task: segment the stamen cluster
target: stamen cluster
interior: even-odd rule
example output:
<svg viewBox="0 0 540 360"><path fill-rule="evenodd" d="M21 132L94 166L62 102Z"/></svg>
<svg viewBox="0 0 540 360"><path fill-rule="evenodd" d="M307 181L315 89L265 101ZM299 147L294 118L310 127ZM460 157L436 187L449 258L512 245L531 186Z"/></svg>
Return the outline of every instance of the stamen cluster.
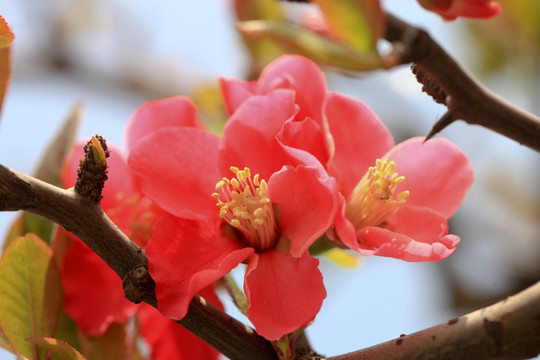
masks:
<svg viewBox="0 0 540 360"><path fill-rule="evenodd" d="M403 191L394 198L394 193L397 187L406 177L400 176L395 171L395 164L393 161L377 159L375 167L370 167L366 173L354 189L351 195L347 201L346 210L346 216L358 230L366 226L380 226L406 202L409 196L409 191Z"/></svg>
<svg viewBox="0 0 540 360"><path fill-rule="evenodd" d="M237 177L230 179L224 178L215 185L218 192L212 194L212 197L217 198L217 205L220 209L219 216L232 226L239 230L248 244L260 251L266 250L274 246L277 239L277 225L275 219L271 201L268 195L268 189L266 181L259 179L259 174L256 174L252 180L250 169L246 167L243 171L235 167L229 168Z"/></svg>

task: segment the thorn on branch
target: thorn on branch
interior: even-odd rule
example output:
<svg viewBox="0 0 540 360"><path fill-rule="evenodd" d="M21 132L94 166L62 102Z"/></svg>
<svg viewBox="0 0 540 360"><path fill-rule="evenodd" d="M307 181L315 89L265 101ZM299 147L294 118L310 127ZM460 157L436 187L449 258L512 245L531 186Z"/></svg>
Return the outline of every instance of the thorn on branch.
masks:
<svg viewBox="0 0 540 360"><path fill-rule="evenodd" d="M435 135L441 131L446 127L452 123L457 120L450 111L447 111L433 126L431 130L424 140L424 142L428 141L430 139Z"/></svg>
<svg viewBox="0 0 540 360"><path fill-rule="evenodd" d="M437 103L441 104L446 105L446 101L447 95L445 91L436 83L432 79L421 67L415 63L411 65L411 69L412 73L416 76L417 81L423 85L422 90L424 92L431 96Z"/></svg>
<svg viewBox="0 0 540 360"><path fill-rule="evenodd" d="M79 195L97 203L103 198L102 193L105 181L107 180L107 166L106 159L110 154L105 141L101 136L96 135L84 146L85 156L79 164L77 180L75 186L75 192Z"/></svg>

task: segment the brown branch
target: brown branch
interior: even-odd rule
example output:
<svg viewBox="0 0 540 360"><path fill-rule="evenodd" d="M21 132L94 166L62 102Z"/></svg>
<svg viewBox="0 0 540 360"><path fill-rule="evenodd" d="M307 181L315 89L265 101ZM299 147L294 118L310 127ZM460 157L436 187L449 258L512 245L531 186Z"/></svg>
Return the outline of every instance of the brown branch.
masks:
<svg viewBox="0 0 540 360"><path fill-rule="evenodd" d="M465 359L529 359L540 353L540 282L517 294L488 307L484 308L442 324L368 348L352 353L328 358L328 360L383 360L438 359L454 360Z"/></svg>
<svg viewBox="0 0 540 360"><path fill-rule="evenodd" d="M434 41L427 32L412 26L393 16L388 14L386 39L394 44L395 51L389 57L391 63L406 63L413 62L417 64L417 71L425 81L429 81L437 85L446 95L444 103L452 114L453 118L462 120L470 124L481 125L540 152L540 118L510 104L480 84Z"/></svg>
<svg viewBox="0 0 540 360"><path fill-rule="evenodd" d="M80 238L94 251L122 278L127 298L135 302L143 301L157 308L154 283L147 271L147 258L143 250L125 236L94 201L78 195L71 189L65 190L0 165L0 211L9 211L26 210L47 218L60 225ZM236 320L197 296L191 302L188 314L177 322L215 348L229 358L242 360L261 359L275 360L277 357L270 343L255 333L253 329Z"/></svg>

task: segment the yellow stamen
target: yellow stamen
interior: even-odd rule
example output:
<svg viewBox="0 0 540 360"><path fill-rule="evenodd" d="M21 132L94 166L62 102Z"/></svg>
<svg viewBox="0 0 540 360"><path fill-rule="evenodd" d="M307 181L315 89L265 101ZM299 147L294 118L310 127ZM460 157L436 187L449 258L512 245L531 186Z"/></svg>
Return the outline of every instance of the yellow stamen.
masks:
<svg viewBox="0 0 540 360"><path fill-rule="evenodd" d="M277 227L271 202L268 196L267 182L259 179L258 173L252 179L249 168L245 167L243 171L235 167L229 168L237 177L230 179L224 178L215 185L218 192L212 194L212 197L217 198L217 204L220 208L219 216L232 226L239 230L247 244L254 247L259 251L264 251L274 246L278 238L277 233Z"/></svg>
<svg viewBox="0 0 540 360"><path fill-rule="evenodd" d="M398 194L394 198L394 193L397 187L406 177L400 176L395 172L395 163L392 161L377 159L375 167L370 167L367 172L354 189L347 202L346 209L346 216L357 229L367 226L380 226L406 202L409 196L409 191L404 191Z"/></svg>

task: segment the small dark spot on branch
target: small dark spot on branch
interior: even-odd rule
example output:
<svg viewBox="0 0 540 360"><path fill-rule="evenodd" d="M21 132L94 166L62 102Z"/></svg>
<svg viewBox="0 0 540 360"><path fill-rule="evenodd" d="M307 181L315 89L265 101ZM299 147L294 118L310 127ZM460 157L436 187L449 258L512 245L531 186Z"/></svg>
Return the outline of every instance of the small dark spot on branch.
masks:
<svg viewBox="0 0 540 360"><path fill-rule="evenodd" d="M404 340L401 338L396 340L396 345L398 345L398 346L402 344Z"/></svg>
<svg viewBox="0 0 540 360"><path fill-rule="evenodd" d="M460 318L454 318L448 321L449 326L450 325L453 325L457 323L458 323L459 319Z"/></svg>
<svg viewBox="0 0 540 360"><path fill-rule="evenodd" d="M497 356L501 356L503 352L502 346L503 342L503 326L501 322L497 321L491 321L485 318L483 325L486 332L489 337L494 341L495 345L495 353L490 355Z"/></svg>

